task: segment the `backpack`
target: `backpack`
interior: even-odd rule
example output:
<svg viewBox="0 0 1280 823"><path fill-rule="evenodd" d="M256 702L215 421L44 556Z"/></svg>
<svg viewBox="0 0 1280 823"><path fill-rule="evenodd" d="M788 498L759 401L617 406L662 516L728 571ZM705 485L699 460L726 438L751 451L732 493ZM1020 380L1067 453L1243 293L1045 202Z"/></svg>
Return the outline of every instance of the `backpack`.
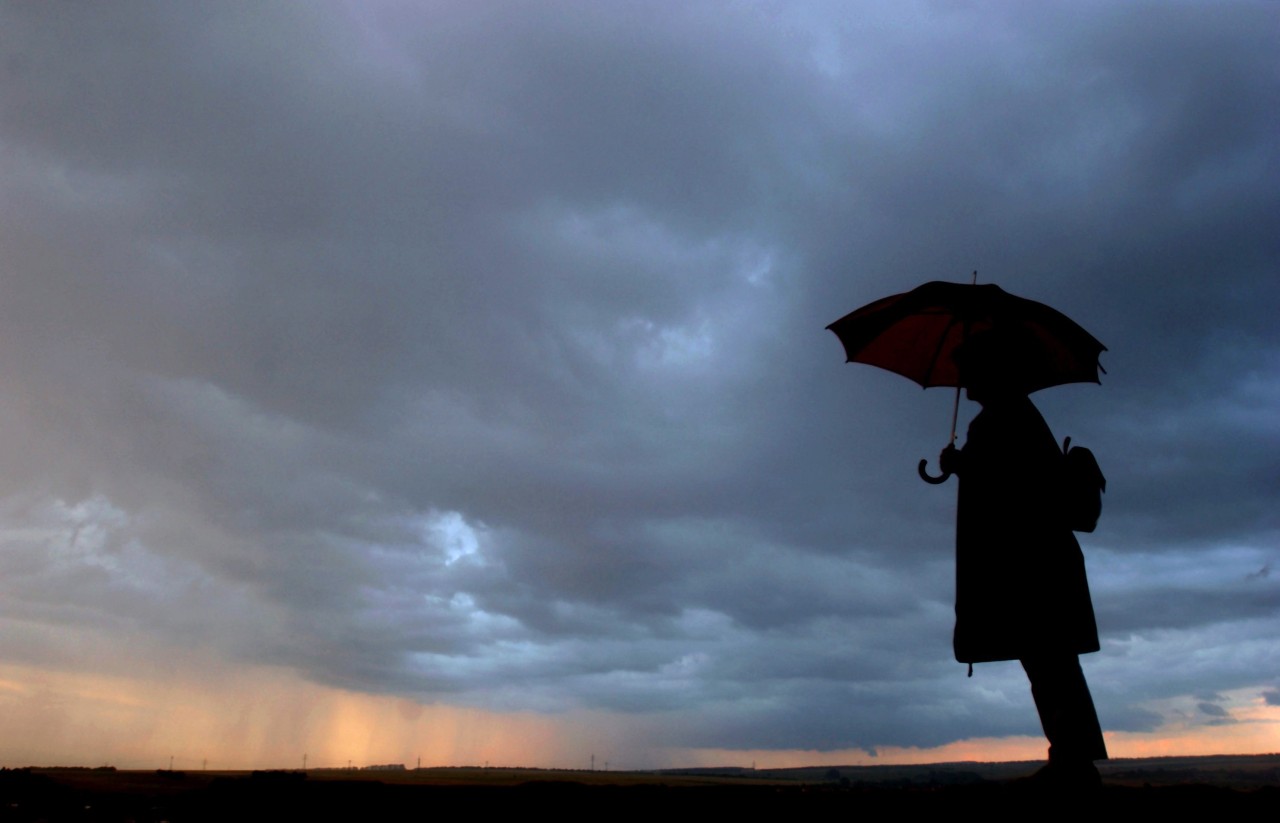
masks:
<svg viewBox="0 0 1280 823"><path fill-rule="evenodd" d="M1066 518L1072 531L1081 532L1094 532L1101 511L1102 503L1101 497L1106 488L1106 480L1091 450L1083 447L1070 447L1071 437L1066 437L1063 444L1063 452L1065 460L1063 488Z"/></svg>

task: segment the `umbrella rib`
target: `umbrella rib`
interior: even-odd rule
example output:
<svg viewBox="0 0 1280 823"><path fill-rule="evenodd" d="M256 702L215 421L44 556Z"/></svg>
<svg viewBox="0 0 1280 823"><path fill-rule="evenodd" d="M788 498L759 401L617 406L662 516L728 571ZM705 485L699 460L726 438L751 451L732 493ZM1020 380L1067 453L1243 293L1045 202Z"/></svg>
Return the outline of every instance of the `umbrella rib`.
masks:
<svg viewBox="0 0 1280 823"><path fill-rule="evenodd" d="M922 385L927 388L931 379L937 363L940 357L951 329L955 326L959 319L954 315L952 315L943 333L939 336L933 357L930 360L929 366L924 376Z"/></svg>

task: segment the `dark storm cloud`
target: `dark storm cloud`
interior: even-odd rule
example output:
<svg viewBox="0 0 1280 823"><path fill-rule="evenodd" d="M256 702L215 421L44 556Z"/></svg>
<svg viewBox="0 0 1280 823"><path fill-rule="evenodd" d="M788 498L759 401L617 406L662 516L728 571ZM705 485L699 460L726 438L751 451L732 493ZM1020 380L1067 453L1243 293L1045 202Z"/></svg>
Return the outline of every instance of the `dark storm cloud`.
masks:
<svg viewBox="0 0 1280 823"><path fill-rule="evenodd" d="M1201 712L1212 717L1219 718L1227 717L1228 713L1226 709L1216 703L1202 702L1197 705Z"/></svg>
<svg viewBox="0 0 1280 823"><path fill-rule="evenodd" d="M1275 334L1277 174L1273 13L1265 4L879 7L682 4L658 16L639 4L372 4L194 8L163 4L5 8L1 25L0 135L5 272L0 300L2 483L11 542L4 614L50 636L102 624L143 627L137 644L197 643L229 656L296 666L320 682L513 708L599 707L680 719L654 735L700 747L931 745L964 736L1036 733L1020 671L1000 669L976 697L949 661L951 496L916 481L912 463L943 445L950 397L849 365L824 325L871 298L968 272L1063 309L1106 342L1104 386L1066 387L1036 396L1056 432L1095 448L1110 480L1102 524L1087 544L1106 653L1096 690L1109 728L1152 729L1147 700L1253 686L1274 664L1276 582L1257 571L1275 562L1280 344ZM1187 666L1188 647L1230 651Z"/></svg>

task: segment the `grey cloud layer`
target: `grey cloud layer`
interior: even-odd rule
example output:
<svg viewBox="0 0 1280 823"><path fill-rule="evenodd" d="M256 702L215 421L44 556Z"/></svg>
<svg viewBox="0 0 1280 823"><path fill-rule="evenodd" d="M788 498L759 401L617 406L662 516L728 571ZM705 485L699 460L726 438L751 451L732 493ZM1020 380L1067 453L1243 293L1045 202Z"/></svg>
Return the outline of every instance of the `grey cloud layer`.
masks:
<svg viewBox="0 0 1280 823"><path fill-rule="evenodd" d="M1065 387L1037 398L1053 426L1096 449L1111 483L1092 567L1105 644L1098 698L1110 728L1151 728L1147 699L1265 685L1276 653L1251 639L1275 631L1276 578L1254 573L1277 561L1277 286L1274 13L1265 4L912 7L905 11L814 5L782 12L709 2L654 16L636 4L440 4L427 8L382 3L230 9L123 3L59 14L41 6L8 6L0 20L0 161L5 269L0 294L0 479L9 552L3 615L41 638L12 653L54 655L61 636L126 621L139 651L192 641L227 656L293 664L320 682L511 708L594 706L653 715L653 740L668 745L833 747L933 744L977 734L1035 733L1033 717L970 696L949 661L951 498L914 480L911 463L942 446L950 399L840 361L839 345L821 327L858 304L927 279L962 279L969 270L1070 313L1108 344L1104 387ZM1189 666L1188 645L1238 650L1248 665ZM1018 673L991 668L994 692L1027 703Z"/></svg>

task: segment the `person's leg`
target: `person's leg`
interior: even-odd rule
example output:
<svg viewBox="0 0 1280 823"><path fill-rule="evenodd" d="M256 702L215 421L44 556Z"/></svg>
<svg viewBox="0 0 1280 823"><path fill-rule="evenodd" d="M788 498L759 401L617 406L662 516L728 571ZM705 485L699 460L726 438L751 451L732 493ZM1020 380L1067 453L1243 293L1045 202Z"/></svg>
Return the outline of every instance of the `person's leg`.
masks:
<svg viewBox="0 0 1280 823"><path fill-rule="evenodd" d="M1045 735L1050 744L1049 757L1051 763L1066 764L1083 764L1107 758L1107 751L1091 696L1077 657L1073 655L1032 657L1021 661L1030 681L1032 693Z"/></svg>

